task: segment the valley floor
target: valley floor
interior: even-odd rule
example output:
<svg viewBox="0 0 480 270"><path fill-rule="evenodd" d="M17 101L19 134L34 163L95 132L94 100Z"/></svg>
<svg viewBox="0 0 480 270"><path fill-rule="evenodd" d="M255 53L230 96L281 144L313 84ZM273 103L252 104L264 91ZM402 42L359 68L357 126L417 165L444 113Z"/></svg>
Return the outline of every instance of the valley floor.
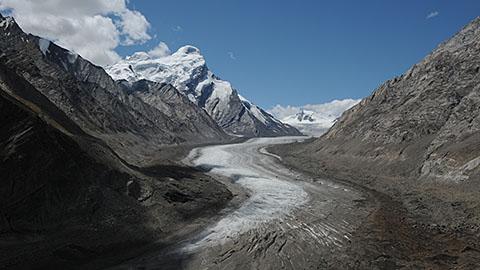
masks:
<svg viewBox="0 0 480 270"><path fill-rule="evenodd" d="M197 235L160 251L155 251L117 266L112 269L326 269L344 269L343 259L346 250L352 243L352 235L373 212L376 208L376 202L368 195L352 186L321 179L316 179L289 169L279 163L279 157L269 153L265 150L267 146L289 142L304 138L266 138L252 139L244 143L203 147L192 150L185 162L209 171L213 175L229 179L234 186L241 187L246 191L247 197L242 200L242 204L225 209L222 217Z"/></svg>
<svg viewBox="0 0 480 270"><path fill-rule="evenodd" d="M106 256L92 260L92 255L79 260L74 257L88 252L75 244L62 249L64 253L54 255L63 260L62 269L164 269L375 269L478 269L480 258L479 237L460 229L452 230L421 218L402 203L401 198L352 179L338 179L319 174L315 164L304 157L294 157L287 153L296 146L292 142L305 140L305 137L284 137L280 138L259 138L232 144L200 146L190 151L186 148L173 152L172 161L184 156L185 169L195 170L190 177L179 176L186 185L188 181L206 181L204 173L224 184L233 196L232 200L219 212L220 207L198 211L196 216L188 205L179 201L175 203L178 209L189 208L188 220L170 226L168 237L151 236L159 242L136 246L132 243L102 254ZM123 237L112 233L103 237ZM152 167L148 172L156 173Z"/></svg>

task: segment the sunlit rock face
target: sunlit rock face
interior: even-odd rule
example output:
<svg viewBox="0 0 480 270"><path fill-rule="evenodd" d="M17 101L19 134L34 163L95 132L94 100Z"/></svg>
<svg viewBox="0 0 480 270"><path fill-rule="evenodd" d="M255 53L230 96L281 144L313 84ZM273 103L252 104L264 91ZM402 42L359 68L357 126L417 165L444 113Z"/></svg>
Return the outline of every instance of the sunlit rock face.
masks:
<svg viewBox="0 0 480 270"><path fill-rule="evenodd" d="M478 178L480 174L480 76L480 19L477 18L450 39L440 45L424 59L412 67L404 74L386 82L358 104L346 112L324 136L308 145L298 152L310 153L314 156L322 157L323 163L330 159L333 165L343 162L351 167L354 161L363 164L362 168L378 168L378 174L400 177L429 178L455 182Z"/></svg>

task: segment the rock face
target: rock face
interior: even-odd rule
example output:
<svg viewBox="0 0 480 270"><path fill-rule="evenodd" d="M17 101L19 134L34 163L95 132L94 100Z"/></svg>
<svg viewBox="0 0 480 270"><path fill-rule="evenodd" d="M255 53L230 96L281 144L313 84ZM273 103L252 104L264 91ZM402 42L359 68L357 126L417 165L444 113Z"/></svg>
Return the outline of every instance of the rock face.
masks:
<svg viewBox="0 0 480 270"><path fill-rule="evenodd" d="M116 151L131 162L141 161L146 156L156 151L159 147L171 144L208 142L228 140L228 137L219 126L200 110L196 109L193 103L178 93L176 89L162 86L158 84L138 83L131 89L112 80L103 69L92 64L79 56L56 45L48 40L25 34L11 18L2 18L0 30L0 63L8 67L16 74L37 89L79 126L85 132L106 142ZM140 98L138 93L147 91L151 86L158 100L165 98L165 102L158 106L152 106ZM196 113L199 115L193 118L185 117Z"/></svg>
<svg viewBox="0 0 480 270"><path fill-rule="evenodd" d="M1 65L0 70L0 112L2 116L0 136L0 172L2 176L0 184L0 268L27 269L64 269L89 263L85 268L102 268L109 265L97 259L99 255L111 256L112 250L121 254L127 242L131 250L162 238L182 227L181 223L196 215L216 209L225 203L230 197L228 190L220 183L194 172L188 172L186 168L159 166L144 172L126 163L102 141L87 134L52 103L25 81ZM123 255L109 259L114 261L121 259ZM175 180L181 177L186 182Z"/></svg>
<svg viewBox="0 0 480 270"><path fill-rule="evenodd" d="M192 46L184 46L170 56L156 57L144 52L138 52L122 61L105 69L115 80L124 81L132 83L144 79L156 82L171 84L208 113L225 131L231 134L251 137L258 136L268 136L299 135L298 130L277 120L271 115L239 95L229 82L216 77L208 68L204 58L198 49Z"/></svg>
<svg viewBox="0 0 480 270"><path fill-rule="evenodd" d="M181 132L188 129L189 133L184 135L187 140L194 142L201 140L205 142L219 141L228 139L228 137L211 117L202 109L197 106L170 84L165 84L144 80L140 80L133 83L123 83L124 90L128 95L128 99L132 104L136 101L140 100L166 115L177 123L173 132Z"/></svg>
<svg viewBox="0 0 480 270"><path fill-rule="evenodd" d="M323 166L329 167L336 166L340 168L355 164L366 172L379 175L412 178L427 178L456 182L477 179L480 175L480 20L478 17L452 38L442 44L423 60L414 66L403 75L386 82L356 106L345 112L339 120L324 136L300 149L297 153L308 153L312 156L321 157Z"/></svg>
<svg viewBox="0 0 480 270"><path fill-rule="evenodd" d="M111 197L111 201L106 203L111 208L116 202L118 208L129 206L139 211L137 217L141 216L143 211L131 200L126 195L123 199L121 194L126 192L127 181L136 182L137 186L139 178L128 174L122 164L108 148L99 141L88 136L53 105L42 99L41 94L31 94L29 102L9 91L11 84L5 82L5 76L12 78L10 73L1 68L0 112L2 116L2 130L0 134L0 170L2 181L0 186L2 218L0 224L0 229L3 233L28 231L32 230L45 231L53 230L71 220L90 213L100 198ZM97 152L98 161L82 149L81 145L89 145L91 153ZM36 105L37 101L46 102L43 109ZM24 88L20 90L30 91L31 89ZM98 163L101 158L104 164ZM22 84L16 80L17 86Z"/></svg>

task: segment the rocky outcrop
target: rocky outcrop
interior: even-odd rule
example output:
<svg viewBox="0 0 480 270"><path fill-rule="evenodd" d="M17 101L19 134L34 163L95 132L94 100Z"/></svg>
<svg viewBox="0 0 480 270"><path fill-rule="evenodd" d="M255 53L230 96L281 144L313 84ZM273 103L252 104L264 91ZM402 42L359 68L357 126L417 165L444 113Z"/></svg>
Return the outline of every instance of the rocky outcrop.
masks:
<svg viewBox="0 0 480 270"><path fill-rule="evenodd" d="M378 175L411 178L427 178L454 182L477 179L480 175L480 19L476 19L452 38L442 44L423 60L415 65L404 74L385 83L357 105L343 114L339 120L324 136L301 149L297 153L307 153L320 158L322 166L340 168L355 164L365 173Z"/></svg>

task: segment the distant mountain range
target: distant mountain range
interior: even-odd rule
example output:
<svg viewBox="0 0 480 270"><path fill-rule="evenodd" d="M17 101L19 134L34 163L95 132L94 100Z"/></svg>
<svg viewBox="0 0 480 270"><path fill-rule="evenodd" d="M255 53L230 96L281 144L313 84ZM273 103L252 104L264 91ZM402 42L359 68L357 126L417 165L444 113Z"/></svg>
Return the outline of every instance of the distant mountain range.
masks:
<svg viewBox="0 0 480 270"><path fill-rule="evenodd" d="M319 136L326 132L336 121L341 116L343 112L350 108L359 102L361 100L348 99L343 100L335 100L327 103L301 106L300 107L290 106L285 107L278 105L269 110L270 113L285 123L295 127L304 134L314 136Z"/></svg>
<svg viewBox="0 0 480 270"><path fill-rule="evenodd" d="M174 54L163 56L158 56L145 52L138 52L113 65L106 67L106 71L114 79L126 85L130 85L141 80L145 80L172 85L192 101L207 112L217 123L224 130L231 135L252 137L265 136L299 135L301 133L290 125L282 123L273 116L240 95L237 90L233 88L230 82L220 79L208 68L205 60L198 48L191 46L180 47ZM150 98L156 93L147 93Z"/></svg>

